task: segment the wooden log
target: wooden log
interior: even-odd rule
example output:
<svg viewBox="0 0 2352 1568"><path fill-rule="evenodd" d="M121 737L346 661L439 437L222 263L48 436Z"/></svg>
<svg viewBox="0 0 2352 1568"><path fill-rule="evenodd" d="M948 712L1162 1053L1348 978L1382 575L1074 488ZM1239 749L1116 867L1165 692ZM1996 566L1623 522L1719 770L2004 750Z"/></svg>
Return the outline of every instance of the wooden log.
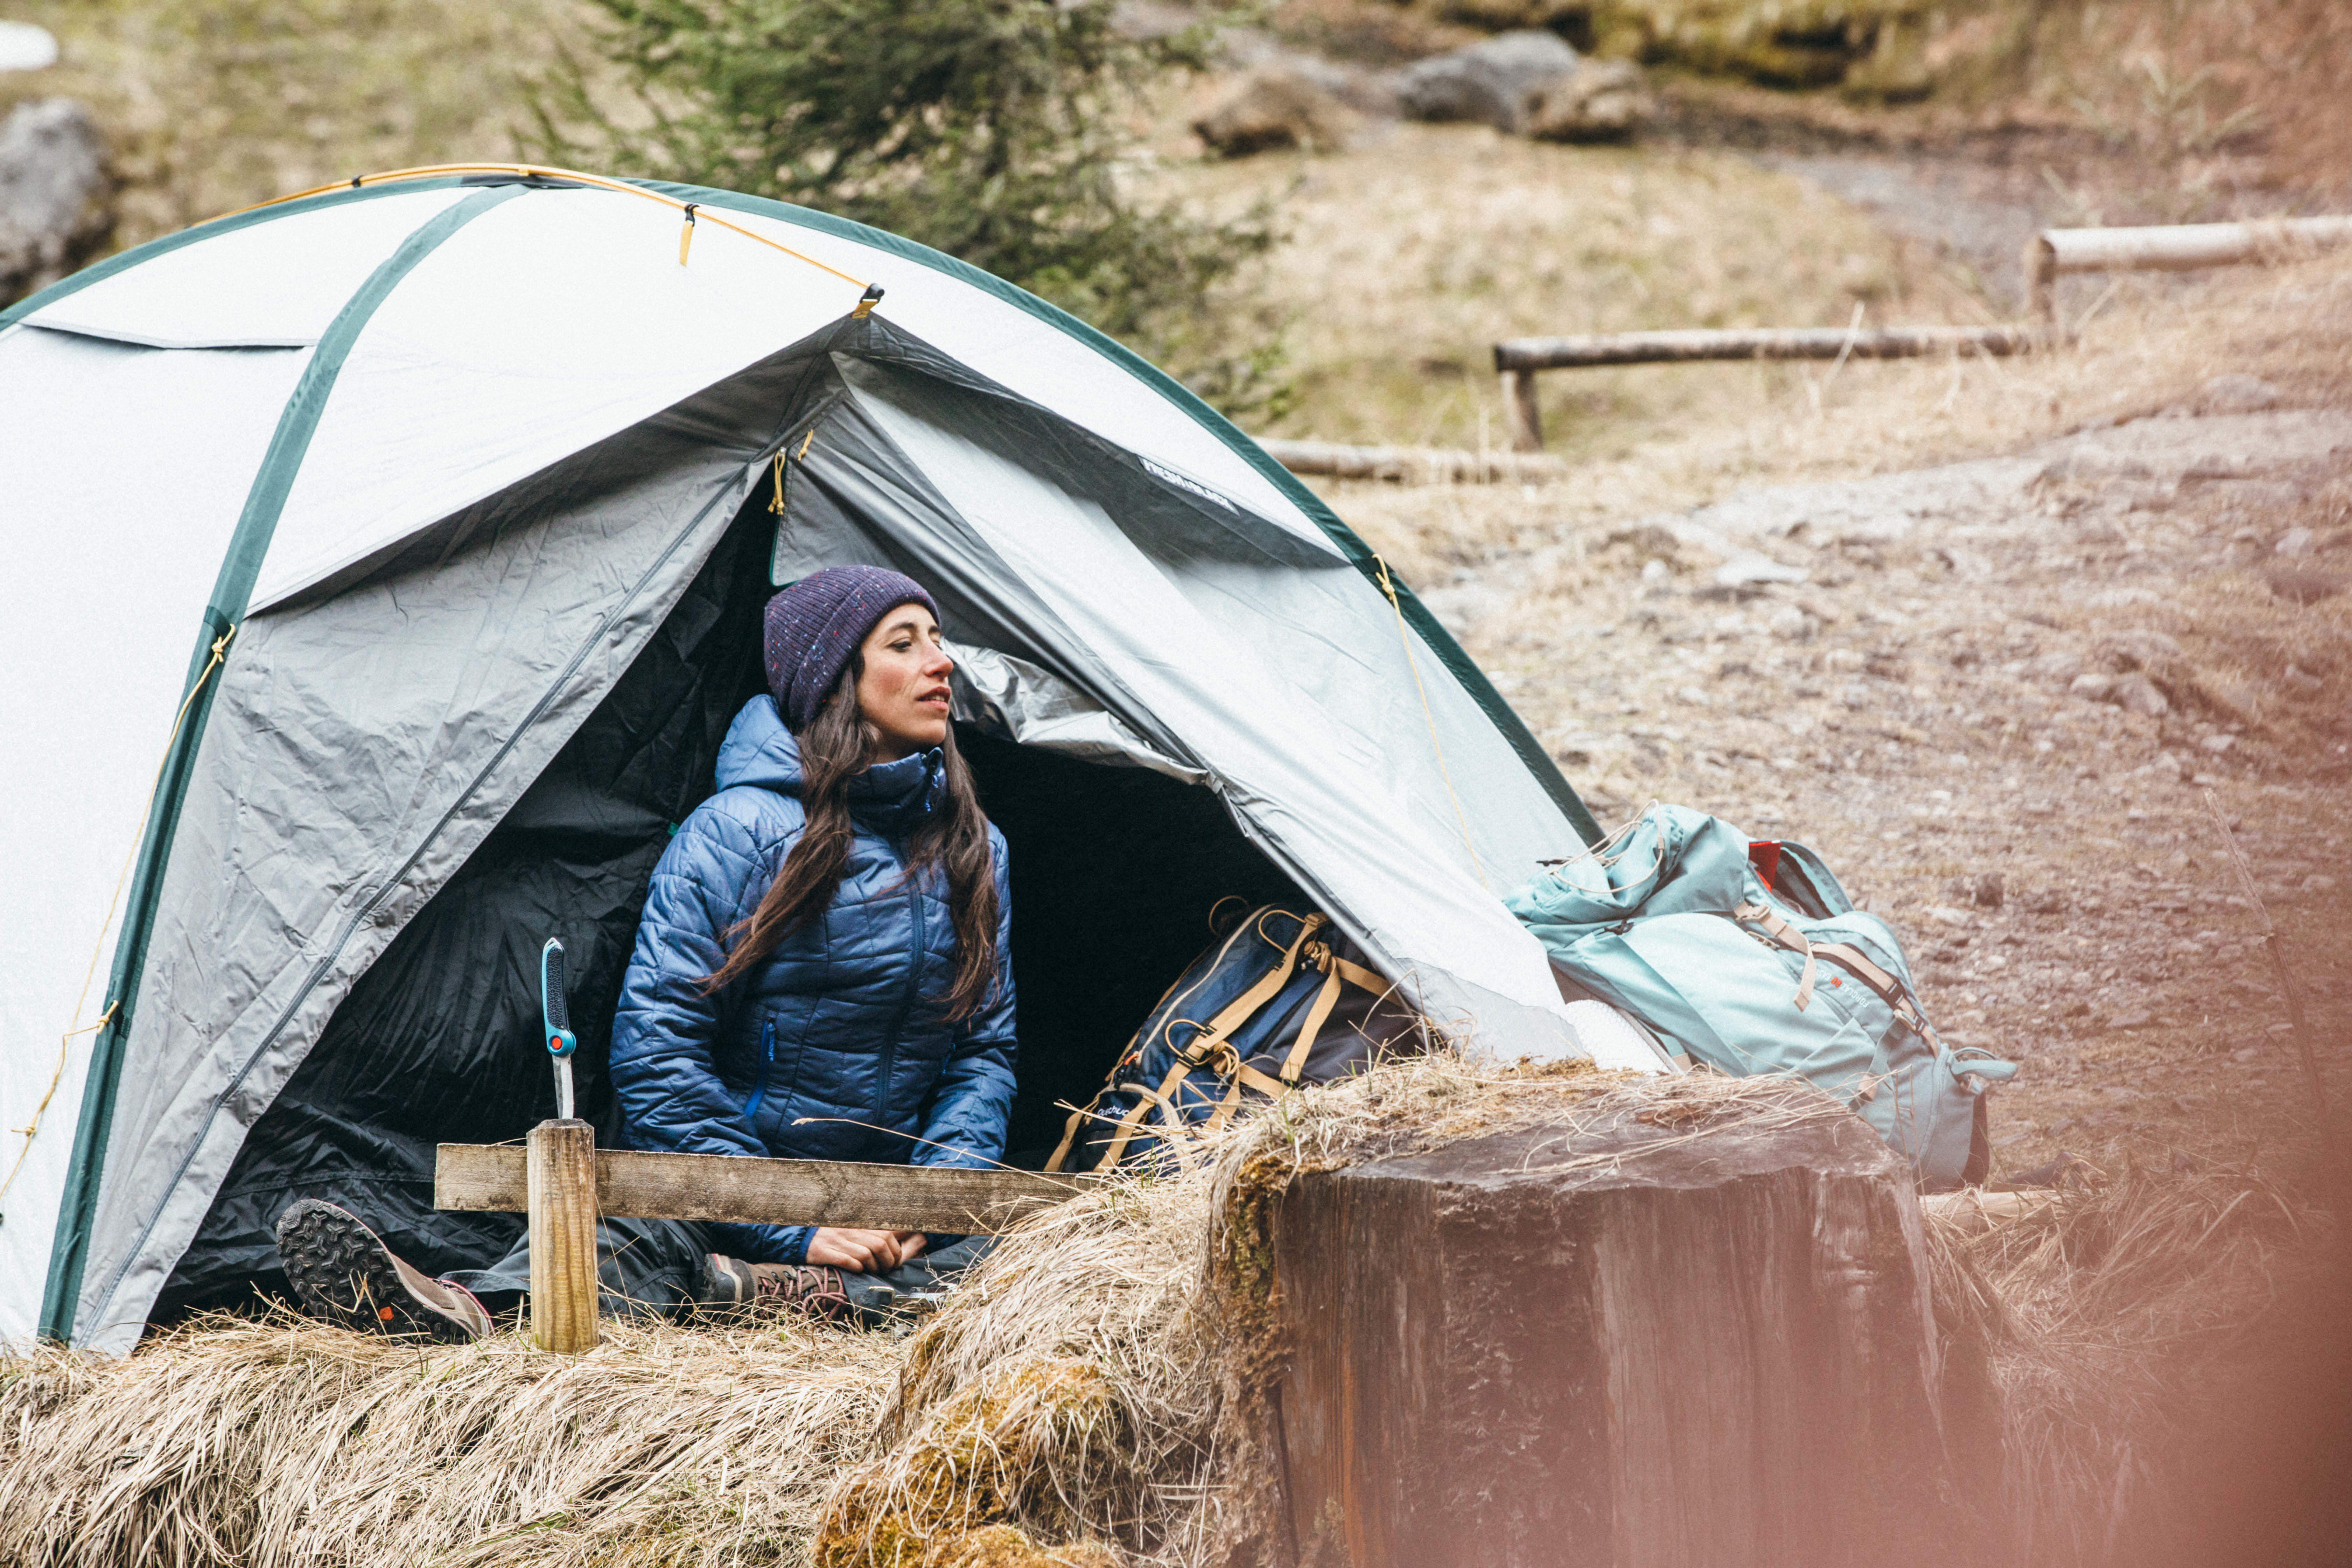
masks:
<svg viewBox="0 0 2352 1568"><path fill-rule="evenodd" d="M1618 1118L1488 1136L1418 1155L1296 1176L1271 1218L1280 1370L1258 1432L1276 1499L1249 1551L1264 1561L1363 1568L1598 1568L1736 1563L1747 1568L1814 1568L1968 1562L1969 1529L1942 1434L1937 1340L1928 1300L1922 1224L1909 1171L1860 1121L1842 1112L1792 1124L1749 1119L1700 1133Z"/></svg>
<svg viewBox="0 0 2352 1568"><path fill-rule="evenodd" d="M2040 322L2055 324L2054 284L2061 275L2113 270L2179 270L2287 258L2324 247L2352 244L2352 217L2341 216L2210 224L2043 230L2026 241L2022 264L2028 280L2029 313Z"/></svg>
<svg viewBox="0 0 2352 1568"><path fill-rule="evenodd" d="M1527 454L1539 453L1544 446L1537 384L1531 366L1505 366L1501 348L1498 344L1496 354L1497 368L1501 373L1507 422L1514 451Z"/></svg>
<svg viewBox="0 0 2352 1568"><path fill-rule="evenodd" d="M593 1152L594 1208L605 1215L992 1234L1101 1180L1092 1175L1054 1175L1006 1170L980 1170L603 1150ZM441 1210L511 1212L528 1206L524 1151L512 1145L441 1144L437 1151L434 1206Z"/></svg>
<svg viewBox="0 0 2352 1568"><path fill-rule="evenodd" d="M593 1129L578 1120L550 1120L533 1127L527 1139L526 1201L529 1221L531 1322L535 1339L544 1351L575 1354L593 1348L597 1342L597 1216Z"/></svg>
<svg viewBox="0 0 2352 1568"><path fill-rule="evenodd" d="M2041 333L2023 326L1856 329L1699 329L1508 340L1495 346L1496 365L1507 377L1547 369L1706 361L1880 359L1926 356L1958 352L2006 356L2028 352L2042 343Z"/></svg>
<svg viewBox="0 0 2352 1568"><path fill-rule="evenodd" d="M1258 447L1293 473L1403 483L1545 483L1567 477L1570 468L1560 459L1536 453L1376 446L1259 438Z"/></svg>
<svg viewBox="0 0 2352 1568"><path fill-rule="evenodd" d="M2042 230L2035 238L2049 250L2055 272L2062 274L2108 270L2189 269L2289 257L2313 249L2352 243L2352 216L2325 216L2240 222L2127 227Z"/></svg>

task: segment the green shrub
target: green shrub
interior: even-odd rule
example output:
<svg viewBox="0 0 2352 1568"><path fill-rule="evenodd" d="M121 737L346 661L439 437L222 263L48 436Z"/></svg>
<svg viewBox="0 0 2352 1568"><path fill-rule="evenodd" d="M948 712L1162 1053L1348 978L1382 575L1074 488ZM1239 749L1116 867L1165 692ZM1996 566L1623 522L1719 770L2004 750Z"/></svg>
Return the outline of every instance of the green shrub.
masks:
<svg viewBox="0 0 2352 1568"><path fill-rule="evenodd" d="M1236 354L1223 349L1221 310L1238 274L1274 244L1266 205L1222 223L1139 198L1127 174L1141 150L1131 125L1139 89L1161 73L1202 65L1212 21L1154 39L1128 37L1114 27L1108 0L593 0L610 19L596 46L634 90L635 110L617 116L575 62L543 83L536 104L540 150L548 159L736 190L819 208L916 239L1026 288L1155 358L1231 412L1265 412L1280 395L1270 376L1279 351L1267 343Z"/></svg>

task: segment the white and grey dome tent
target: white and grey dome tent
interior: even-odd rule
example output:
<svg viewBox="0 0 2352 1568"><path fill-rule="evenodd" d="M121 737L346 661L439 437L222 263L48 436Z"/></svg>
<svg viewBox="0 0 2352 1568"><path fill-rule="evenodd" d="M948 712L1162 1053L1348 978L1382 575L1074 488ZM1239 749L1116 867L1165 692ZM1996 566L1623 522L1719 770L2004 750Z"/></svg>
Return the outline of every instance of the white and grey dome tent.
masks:
<svg viewBox="0 0 2352 1568"><path fill-rule="evenodd" d="M215 221L122 254L0 313L0 531L11 571L15 667L0 700L11 761L0 827L0 1335L125 1350L195 1254L251 1262L255 1218L273 1194L365 1178L415 1188L431 1134L336 1108L398 1103L415 1051L457 1052L472 1078L425 1110L457 1123L501 1092L479 1045L528 985L513 955L585 921L613 984L650 858L701 792L769 584L841 560L893 563L931 586L962 658L958 716L1017 755L1134 782L1104 823L1234 839L1342 923L1427 1012L1502 1055L1584 1051L1542 956L1496 896L1596 832L1576 797L1484 678L1359 540L1237 430L1119 345L1014 288L916 244L812 211L719 191L499 165L374 176ZM1116 900L1086 918L1114 926L1184 868L1181 845L1150 866L1101 842L1049 861ZM1088 785L1005 772L1047 822L1083 819ZM1015 929L1018 973L1055 958ZM1187 952L1138 963L1154 993ZM248 1138L277 1106L265 1170ZM547 1076L518 1048L513 1083ZM1024 1014L1053 1004L1024 977Z"/></svg>

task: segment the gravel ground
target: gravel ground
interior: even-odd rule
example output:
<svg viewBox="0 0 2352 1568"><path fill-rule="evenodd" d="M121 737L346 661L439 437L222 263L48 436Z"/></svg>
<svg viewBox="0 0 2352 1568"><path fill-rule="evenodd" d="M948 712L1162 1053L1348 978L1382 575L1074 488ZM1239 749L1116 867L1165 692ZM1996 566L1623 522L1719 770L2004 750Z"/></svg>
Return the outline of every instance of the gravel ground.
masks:
<svg viewBox="0 0 2352 1568"><path fill-rule="evenodd" d="M1633 816L1648 799L1679 800L1820 850L1864 904L1892 921L1916 960L1931 1014L1955 1041L1990 1047L2024 1064L1995 1105L1996 1173L2015 1173L2067 1150L2104 1165L2221 1160L2295 1163L2315 1146L2312 1096L2262 933L2274 919L2336 1099L2351 1096L2352 962L2336 938L2352 901L2346 856L2352 778L2352 414L2287 406L2266 383L2224 375L2180 409L2079 433L2020 454L1843 482L1750 489L1695 510L1558 528L1558 542L1492 556L1423 595L1502 686L1607 824ZM2236 877L2207 795L2252 866L2255 896Z"/></svg>

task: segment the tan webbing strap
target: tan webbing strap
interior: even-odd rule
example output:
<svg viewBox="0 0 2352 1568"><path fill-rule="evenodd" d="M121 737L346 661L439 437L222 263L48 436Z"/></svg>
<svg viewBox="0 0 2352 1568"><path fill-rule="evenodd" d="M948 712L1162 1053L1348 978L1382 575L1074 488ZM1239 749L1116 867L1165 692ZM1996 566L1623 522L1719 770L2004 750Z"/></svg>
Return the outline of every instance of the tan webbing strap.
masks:
<svg viewBox="0 0 2352 1568"><path fill-rule="evenodd" d="M1324 923L1327 918L1318 913L1304 918L1298 935L1285 952L1281 963L1219 1013L1178 1053L1194 1067L1204 1061L1228 1035L1273 998L1294 975L1302 951L1313 932Z"/></svg>
<svg viewBox="0 0 2352 1568"><path fill-rule="evenodd" d="M1294 1043L1277 1075L1284 1086L1295 1087L1316 1038L1328 1017L1338 998L1342 982L1336 960L1332 960L1322 985Z"/></svg>
<svg viewBox="0 0 2352 1568"><path fill-rule="evenodd" d="M1894 976L1877 965L1858 950L1848 944L1823 944L1815 951L1851 971L1899 1016L1923 1035L1927 1033L1925 1021Z"/></svg>
<svg viewBox="0 0 2352 1568"><path fill-rule="evenodd" d="M1330 969L1350 983L1382 996L1395 990L1394 984L1377 973L1366 967L1340 958L1334 954L1330 960Z"/></svg>
<svg viewBox="0 0 2352 1568"><path fill-rule="evenodd" d="M1067 1155L1073 1146L1078 1128L1090 1110L1094 1101L1089 1101L1088 1105L1073 1110L1066 1121L1064 1134L1044 1169L1049 1173L1059 1173Z"/></svg>
<svg viewBox="0 0 2352 1568"><path fill-rule="evenodd" d="M1806 1009L1813 994L1817 975L1815 950L1804 934L1765 906L1753 903L1743 903L1733 910L1734 919L1761 925L1770 936L1787 949L1803 953L1805 961L1793 1005L1801 1012Z"/></svg>
<svg viewBox="0 0 2352 1568"><path fill-rule="evenodd" d="M1172 1068L1158 1090L1151 1090L1148 1085L1131 1082L1122 1087L1140 1090L1149 1098L1139 1099L1118 1125L1116 1135L1101 1163L1105 1166L1116 1165L1152 1105L1156 1103L1166 1109L1171 1105L1170 1097L1176 1087L1196 1064L1180 1059ZM1181 1128L1181 1119L1170 1110L1167 1120Z"/></svg>

